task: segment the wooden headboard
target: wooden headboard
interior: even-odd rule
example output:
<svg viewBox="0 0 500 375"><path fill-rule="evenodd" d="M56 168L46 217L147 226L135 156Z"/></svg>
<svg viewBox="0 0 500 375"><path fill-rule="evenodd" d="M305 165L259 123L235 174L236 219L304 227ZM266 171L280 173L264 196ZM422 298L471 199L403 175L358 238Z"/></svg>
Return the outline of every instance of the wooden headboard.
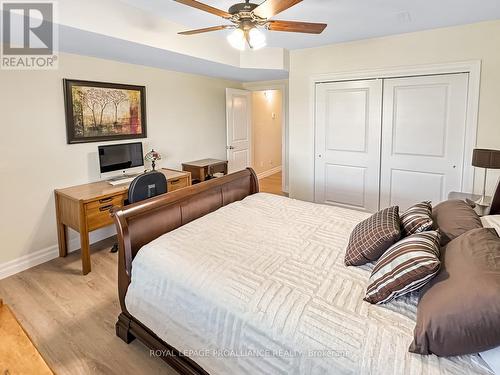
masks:
<svg viewBox="0 0 500 375"><path fill-rule="evenodd" d="M500 213L500 179L498 179L496 187L495 192L493 196L491 205L489 213L489 215L499 215Z"/></svg>
<svg viewBox="0 0 500 375"><path fill-rule="evenodd" d="M118 260L119 272L118 277L120 302L122 311L126 311L124 301L131 275L132 261L141 247L162 235L233 202L240 200L259 191L258 179L255 173L250 167L242 171L171 192L146 201L127 206L114 212L114 219L117 230L119 249Z"/></svg>

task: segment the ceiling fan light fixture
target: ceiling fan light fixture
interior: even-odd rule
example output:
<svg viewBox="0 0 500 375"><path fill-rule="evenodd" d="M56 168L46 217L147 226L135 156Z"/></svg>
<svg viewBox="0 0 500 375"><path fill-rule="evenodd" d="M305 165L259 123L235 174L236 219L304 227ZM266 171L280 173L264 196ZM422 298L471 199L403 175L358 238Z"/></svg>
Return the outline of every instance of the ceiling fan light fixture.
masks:
<svg viewBox="0 0 500 375"><path fill-rule="evenodd" d="M198 0L173 0L179 3L219 16L232 23L232 25L227 24L218 26L207 27L199 29L184 31L177 33L183 35L193 35L233 28L237 28L226 37L232 47L241 51L245 51L247 43L251 50L257 50L266 46L266 34L258 29L264 27L269 31L277 31L293 33L321 34L327 26L327 24L306 22L279 20L269 19L276 15L294 6L304 0L265 0L260 2L260 4L251 3L250 0L239 0L240 2L231 6L227 12L212 6L203 3Z"/></svg>
<svg viewBox="0 0 500 375"><path fill-rule="evenodd" d="M266 37L264 33L256 28L252 28L249 32L249 43L250 47L254 50L257 50L262 48L266 46Z"/></svg>
<svg viewBox="0 0 500 375"><path fill-rule="evenodd" d="M246 40L245 39L245 34L243 30L239 28L237 28L227 36L227 39L229 43L232 47L241 51L245 49Z"/></svg>

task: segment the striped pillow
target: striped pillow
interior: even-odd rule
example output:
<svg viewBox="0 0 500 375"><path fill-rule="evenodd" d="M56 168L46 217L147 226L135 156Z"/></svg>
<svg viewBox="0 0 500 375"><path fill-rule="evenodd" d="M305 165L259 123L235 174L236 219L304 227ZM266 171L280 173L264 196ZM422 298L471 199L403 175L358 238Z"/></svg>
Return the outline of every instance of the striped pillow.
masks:
<svg viewBox="0 0 500 375"><path fill-rule="evenodd" d="M418 233L405 238L392 246L382 255L373 270L369 281L370 281L364 300L373 304L381 304L420 288L432 279L438 272L440 268L440 235L439 231L426 231L428 232Z"/></svg>
<svg viewBox="0 0 500 375"><path fill-rule="evenodd" d="M402 226L402 232L405 237L413 234L422 232L431 229L433 225L432 212L432 206L430 200L425 202L419 203L412 206L400 215L400 218Z"/></svg>

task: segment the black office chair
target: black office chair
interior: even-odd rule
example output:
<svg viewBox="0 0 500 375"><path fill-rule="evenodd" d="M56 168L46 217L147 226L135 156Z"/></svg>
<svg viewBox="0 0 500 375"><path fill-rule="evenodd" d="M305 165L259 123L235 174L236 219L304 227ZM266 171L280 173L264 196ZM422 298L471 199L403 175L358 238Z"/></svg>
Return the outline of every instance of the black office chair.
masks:
<svg viewBox="0 0 500 375"><path fill-rule="evenodd" d="M167 179L163 173L156 171L150 171L136 177L130 184L128 192L128 198L125 205L134 203L149 199L159 195L167 193ZM118 244L116 243L112 246L111 252L118 252Z"/></svg>
<svg viewBox="0 0 500 375"><path fill-rule="evenodd" d="M128 204L135 203L144 200L152 198L158 195L165 194L167 191L167 180L164 174L160 172L156 171L150 171L152 172L147 172L136 177L131 183L129 187L128 194Z"/></svg>

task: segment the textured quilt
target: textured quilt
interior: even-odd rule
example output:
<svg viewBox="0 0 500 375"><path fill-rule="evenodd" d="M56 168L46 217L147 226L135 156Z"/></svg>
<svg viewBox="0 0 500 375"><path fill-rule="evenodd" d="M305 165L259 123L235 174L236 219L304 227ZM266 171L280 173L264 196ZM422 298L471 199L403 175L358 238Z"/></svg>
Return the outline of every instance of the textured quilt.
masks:
<svg viewBox="0 0 500 375"><path fill-rule="evenodd" d="M416 355L408 352L415 322L417 295L411 295L382 306L373 306L363 301L371 266L346 268L342 262L351 229L368 215L357 211L315 204L263 193L259 193L227 206L160 237L142 248L133 261L132 280L125 300L128 311L165 341L193 359L211 374L483 374L490 373L478 364L477 356L446 358Z"/></svg>

